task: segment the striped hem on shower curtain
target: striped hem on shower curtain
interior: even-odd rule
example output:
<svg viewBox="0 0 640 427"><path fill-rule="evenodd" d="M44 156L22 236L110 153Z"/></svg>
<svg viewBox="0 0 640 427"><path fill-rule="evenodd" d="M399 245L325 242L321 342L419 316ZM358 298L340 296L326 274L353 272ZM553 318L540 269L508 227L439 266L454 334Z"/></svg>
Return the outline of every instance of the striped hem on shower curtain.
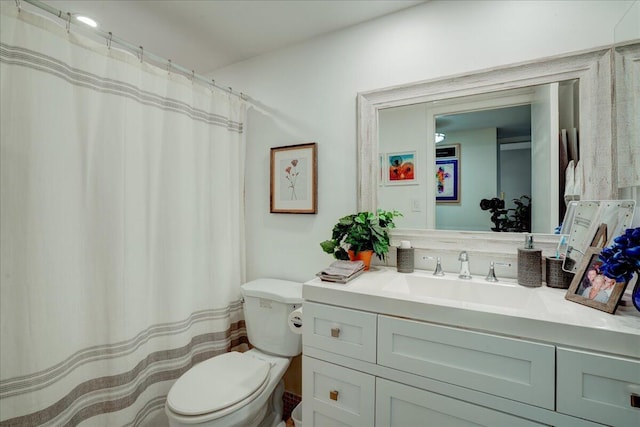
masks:
<svg viewBox="0 0 640 427"><path fill-rule="evenodd" d="M228 351L245 351L248 347L244 320L239 320L242 302L237 301L228 308L216 310L204 310L194 313L183 321L152 326L126 341L82 349L61 362L42 371L0 381L0 397L5 405L28 407L31 393L43 390L47 394L63 397L36 411L1 421L0 426L76 425L92 417L129 408L130 427L138 425L152 412L163 408L170 385L193 365L209 358ZM225 322L229 317L236 319L226 330L217 332L204 332L211 329L212 323ZM105 375L82 381L73 380L83 377L83 372L88 370L94 372L105 371ZM165 343L169 338L173 342L184 340L184 345L165 349ZM162 395L150 398L149 390L153 388ZM134 405L142 394L146 394L141 405ZM112 375L106 372L119 372Z"/></svg>

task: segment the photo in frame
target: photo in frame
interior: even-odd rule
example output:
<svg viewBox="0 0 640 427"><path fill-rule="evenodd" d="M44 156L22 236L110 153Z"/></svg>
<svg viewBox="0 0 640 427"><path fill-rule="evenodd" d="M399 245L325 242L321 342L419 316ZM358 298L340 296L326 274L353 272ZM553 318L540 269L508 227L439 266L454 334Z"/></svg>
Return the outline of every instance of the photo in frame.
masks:
<svg viewBox="0 0 640 427"><path fill-rule="evenodd" d="M312 143L271 148L270 165L270 213L317 214L317 143Z"/></svg>
<svg viewBox="0 0 640 427"><path fill-rule="evenodd" d="M455 158L449 159L436 159L436 203L460 203L460 172L459 174L460 163L459 159Z"/></svg>
<svg viewBox="0 0 640 427"><path fill-rule="evenodd" d="M596 247L590 247L586 252L565 296L565 299L581 304L609 313L614 314L627 285L627 281L618 281L609 278L600 272L600 267L603 262L599 256L601 252L602 248Z"/></svg>
<svg viewBox="0 0 640 427"><path fill-rule="evenodd" d="M418 184L417 178L416 161L416 151L404 151L406 152L388 153L386 155L385 169L386 171L386 177L385 181L387 185L414 185Z"/></svg>

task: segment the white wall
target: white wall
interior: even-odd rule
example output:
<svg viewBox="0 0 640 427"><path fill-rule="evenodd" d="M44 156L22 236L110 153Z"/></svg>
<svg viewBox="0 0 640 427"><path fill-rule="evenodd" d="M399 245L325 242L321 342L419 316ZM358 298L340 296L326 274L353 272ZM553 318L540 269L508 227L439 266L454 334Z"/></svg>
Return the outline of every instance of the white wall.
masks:
<svg viewBox="0 0 640 427"><path fill-rule="evenodd" d="M614 28L631 5L631 1L499 1L432 1L347 30L331 34L219 70L212 77L250 95L254 101L248 116L246 201L247 205L247 277L271 276L299 280L307 280L333 260L321 251L319 242L329 237L337 218L356 211L356 93L363 91L520 62L607 45L613 42ZM318 142L319 207L316 215L269 214L269 147L309 142Z"/></svg>
<svg viewBox="0 0 640 427"><path fill-rule="evenodd" d="M459 158L460 162L460 203L440 203L436 205L436 229L448 230L489 231L493 225L490 220L491 214L480 209L480 200L485 199L490 199L497 196L497 128L487 128L467 131L447 132L447 144L460 144Z"/></svg>
<svg viewBox="0 0 640 427"><path fill-rule="evenodd" d="M399 210L404 216L394 221L398 227L413 228L425 228L427 225L425 208L426 204L425 170L426 162L427 130L427 103L417 104L387 109L380 111L379 116L379 153L383 155L383 164L386 158L386 154L407 151L416 151L415 167L417 172L416 185L388 185L385 181L378 189L378 206L385 210ZM417 211L413 207L413 202L418 204ZM383 173L387 172L383 166Z"/></svg>

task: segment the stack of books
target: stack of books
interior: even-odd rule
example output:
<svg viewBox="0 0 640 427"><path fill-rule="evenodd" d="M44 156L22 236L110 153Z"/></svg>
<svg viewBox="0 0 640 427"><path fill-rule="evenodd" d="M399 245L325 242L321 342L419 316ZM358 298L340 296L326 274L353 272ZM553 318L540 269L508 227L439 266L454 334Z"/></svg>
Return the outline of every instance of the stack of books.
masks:
<svg viewBox="0 0 640 427"><path fill-rule="evenodd" d="M344 284L357 277L364 272L364 263L361 261L343 261L339 260L334 262L329 266L316 274L321 280L331 282Z"/></svg>

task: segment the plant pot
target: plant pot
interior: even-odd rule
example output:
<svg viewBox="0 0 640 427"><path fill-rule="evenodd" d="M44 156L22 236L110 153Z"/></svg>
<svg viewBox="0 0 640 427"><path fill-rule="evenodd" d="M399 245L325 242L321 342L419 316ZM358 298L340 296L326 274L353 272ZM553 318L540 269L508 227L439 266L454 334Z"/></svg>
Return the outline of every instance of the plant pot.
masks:
<svg viewBox="0 0 640 427"><path fill-rule="evenodd" d="M370 265L372 256L373 254L373 250L369 250L361 251L356 254L353 251L349 250L348 253L350 260L353 261L359 260L363 261L364 265L365 265L364 270L369 270Z"/></svg>

